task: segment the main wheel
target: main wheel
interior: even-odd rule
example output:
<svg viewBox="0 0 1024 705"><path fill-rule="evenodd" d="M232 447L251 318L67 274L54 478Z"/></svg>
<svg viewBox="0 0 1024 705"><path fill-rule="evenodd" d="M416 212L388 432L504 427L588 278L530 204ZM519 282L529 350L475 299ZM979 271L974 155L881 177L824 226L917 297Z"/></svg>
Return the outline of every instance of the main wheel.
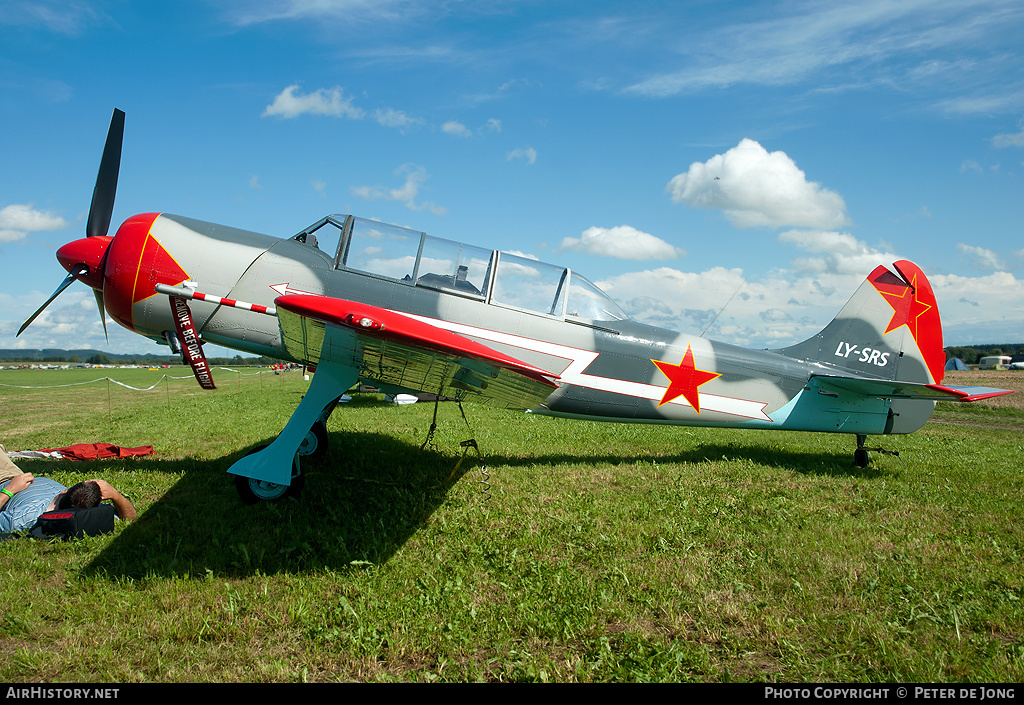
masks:
<svg viewBox="0 0 1024 705"><path fill-rule="evenodd" d="M293 457L291 484L287 485L264 481L239 475L235 476L236 490L243 502L250 505L260 502L274 502L289 496L298 497L304 484L304 477L300 472L298 453ZM255 453L268 446L264 445L253 450L249 454Z"/></svg>
<svg viewBox="0 0 1024 705"><path fill-rule="evenodd" d="M316 459L321 457L326 454L328 447L328 439L326 426L323 422L318 420L312 426L300 444L298 451L298 455L310 459Z"/></svg>
<svg viewBox="0 0 1024 705"><path fill-rule="evenodd" d="M868 451L863 448L856 448L854 455L854 461L856 466L862 468L867 467L869 462Z"/></svg>

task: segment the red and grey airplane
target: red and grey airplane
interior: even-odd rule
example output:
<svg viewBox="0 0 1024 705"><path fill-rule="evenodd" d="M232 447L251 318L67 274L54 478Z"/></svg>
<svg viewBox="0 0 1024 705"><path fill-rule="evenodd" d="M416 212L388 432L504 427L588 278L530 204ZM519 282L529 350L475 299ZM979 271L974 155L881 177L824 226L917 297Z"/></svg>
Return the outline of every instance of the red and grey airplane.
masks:
<svg viewBox="0 0 1024 705"><path fill-rule="evenodd" d="M577 271L349 215L329 215L292 237L281 238L165 213L144 213L130 217L109 237L124 126L124 113L115 109L105 145L84 238L62 245L56 257L69 274L43 306L22 326L22 331L58 294L77 279L94 289L99 308L122 326L182 353L204 388L215 385L201 349L203 342L316 367L309 389L277 438L268 446L239 460L229 469L244 500L275 500L301 488L300 456L325 447L325 423L343 393L361 382L391 393L427 392L546 415L605 421L847 433L856 438L855 464L868 464L867 435L910 434L927 422L938 400L968 402L1009 392L1001 389L943 386L945 360L938 306L924 271L905 259L873 270L833 321L811 339L783 349L750 350L632 321L614 301Z"/></svg>

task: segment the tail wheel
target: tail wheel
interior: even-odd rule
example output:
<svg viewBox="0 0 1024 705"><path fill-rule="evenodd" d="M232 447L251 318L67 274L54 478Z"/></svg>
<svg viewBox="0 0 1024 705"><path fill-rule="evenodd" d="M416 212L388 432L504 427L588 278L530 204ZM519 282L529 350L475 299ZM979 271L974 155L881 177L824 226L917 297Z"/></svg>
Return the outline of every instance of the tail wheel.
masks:
<svg viewBox="0 0 1024 705"><path fill-rule="evenodd" d="M316 459L325 455L328 448L328 439L326 426L324 422L318 420L312 426L300 444L298 451L298 455L309 459Z"/></svg>
<svg viewBox="0 0 1024 705"><path fill-rule="evenodd" d="M298 498L301 493L305 478L300 471L298 452L293 459L291 483L287 485L268 482L239 475L235 476L236 490L244 503L250 505L260 502L274 502L289 496ZM263 445L251 451L250 455L267 447Z"/></svg>
<svg viewBox="0 0 1024 705"><path fill-rule="evenodd" d="M857 447L854 453L854 462L857 467L864 468L868 466L869 459L868 456L868 450L864 447L867 437L865 434L857 434L856 439Z"/></svg>
<svg viewBox="0 0 1024 705"><path fill-rule="evenodd" d="M855 450L854 457L854 462L857 467L864 468L868 466L869 462L868 451L862 447Z"/></svg>

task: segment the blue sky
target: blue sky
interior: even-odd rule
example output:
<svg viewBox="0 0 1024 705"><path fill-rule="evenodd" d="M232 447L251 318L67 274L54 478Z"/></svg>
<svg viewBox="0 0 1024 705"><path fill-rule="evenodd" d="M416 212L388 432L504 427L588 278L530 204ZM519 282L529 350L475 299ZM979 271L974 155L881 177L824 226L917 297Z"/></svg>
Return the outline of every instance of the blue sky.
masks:
<svg viewBox="0 0 1024 705"><path fill-rule="evenodd" d="M109 321L110 343L105 342L91 292L76 282L17 340L14 333L66 275L53 256L59 245L82 236L107 124L114 106L128 113L114 221L148 210L174 213L286 237L329 213L351 213L570 266L600 285L638 320L699 333L722 310L706 336L743 345L773 347L805 339L827 324L874 266L906 257L920 264L935 286L948 345L1024 341L1024 6L1017 0L805 2L611 2L563 0L179 0L169 4L121 0L0 1L0 348L89 347L117 352L165 351Z"/></svg>

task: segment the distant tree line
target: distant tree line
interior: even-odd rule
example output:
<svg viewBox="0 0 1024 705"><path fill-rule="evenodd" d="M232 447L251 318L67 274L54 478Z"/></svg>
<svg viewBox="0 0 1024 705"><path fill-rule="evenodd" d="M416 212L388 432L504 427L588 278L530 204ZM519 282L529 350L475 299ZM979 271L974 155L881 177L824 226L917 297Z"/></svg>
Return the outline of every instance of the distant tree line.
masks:
<svg viewBox="0 0 1024 705"><path fill-rule="evenodd" d="M1019 361L1024 361L1024 343L1017 344L998 344L962 346L949 346L945 348L948 359L954 357L958 358L968 365L977 364L982 357L1001 355L1008 355L1012 357L1014 362Z"/></svg>

